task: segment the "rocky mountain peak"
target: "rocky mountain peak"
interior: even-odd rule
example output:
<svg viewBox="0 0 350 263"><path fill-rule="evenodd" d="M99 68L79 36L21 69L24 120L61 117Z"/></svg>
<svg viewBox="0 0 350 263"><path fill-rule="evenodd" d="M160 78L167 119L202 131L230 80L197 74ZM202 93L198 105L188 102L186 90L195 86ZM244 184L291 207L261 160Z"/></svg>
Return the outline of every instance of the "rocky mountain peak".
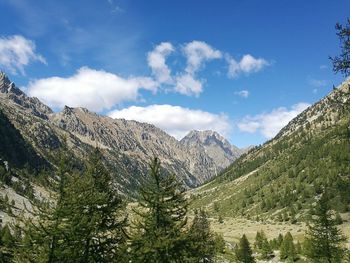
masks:
<svg viewBox="0 0 350 263"><path fill-rule="evenodd" d="M246 151L240 149L235 146L230 144L225 138L218 133L214 131L210 130L201 131L193 130L188 133L180 142L187 147L197 147L201 148L218 164L221 169L225 168L243 153Z"/></svg>
<svg viewBox="0 0 350 263"><path fill-rule="evenodd" d="M4 72L0 71L0 92L3 93L10 94L8 93L14 94L18 96L24 95L24 94L20 89L16 87L14 83L10 81L10 80L6 74Z"/></svg>
<svg viewBox="0 0 350 263"><path fill-rule="evenodd" d="M0 71L0 99L3 99L3 103L13 103L21 107L29 112L31 112L38 117L46 119L48 114L52 113L52 111L49 107L44 104L40 102L40 100L34 97L29 97L11 81L5 73Z"/></svg>
<svg viewBox="0 0 350 263"><path fill-rule="evenodd" d="M223 144L230 145L228 141L222 136L218 133L214 131L210 130L201 131L193 130L191 131L190 131L188 135L187 135L181 140L184 141L189 140L194 141L201 142L199 143L209 144L214 141L220 142Z"/></svg>

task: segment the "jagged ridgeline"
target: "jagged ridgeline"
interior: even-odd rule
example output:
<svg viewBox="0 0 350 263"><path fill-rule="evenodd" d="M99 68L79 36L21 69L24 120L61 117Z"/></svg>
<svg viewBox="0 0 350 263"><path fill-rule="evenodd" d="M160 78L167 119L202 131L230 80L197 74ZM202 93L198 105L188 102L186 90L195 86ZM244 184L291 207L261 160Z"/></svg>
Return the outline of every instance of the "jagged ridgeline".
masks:
<svg viewBox="0 0 350 263"><path fill-rule="evenodd" d="M350 105L349 87L350 80L349 79L323 99L307 109L294 119L273 139L260 146L250 150L247 154L243 155L217 177L207 184L192 193L193 199L193 207L207 207L215 214L223 216L241 216L253 218L257 217L274 219L278 221L287 220L293 221L302 220L305 214L325 187L330 188L332 208L340 212L349 212L350 190Z"/></svg>
<svg viewBox="0 0 350 263"><path fill-rule="evenodd" d="M246 150L241 150L229 144L225 139L215 132L191 132L184 140L179 141L153 125L120 119L114 119L91 112L83 108L73 108L65 106L61 112L55 112L39 100L28 96L11 82L5 74L0 71L0 105L2 121L6 121L6 126L1 127L1 131L8 134L0 139L6 140L1 146L1 159L9 162L13 169L26 164L39 168L43 161L54 173L58 160L58 154L64 145L78 168L83 168L83 163L95 147L99 147L103 155L104 164L113 176L116 186L122 193L133 196L147 173L150 160L155 156L159 157L166 172L175 174L186 187L194 187L212 178L225 168ZM7 149L11 145L18 145L18 149Z"/></svg>

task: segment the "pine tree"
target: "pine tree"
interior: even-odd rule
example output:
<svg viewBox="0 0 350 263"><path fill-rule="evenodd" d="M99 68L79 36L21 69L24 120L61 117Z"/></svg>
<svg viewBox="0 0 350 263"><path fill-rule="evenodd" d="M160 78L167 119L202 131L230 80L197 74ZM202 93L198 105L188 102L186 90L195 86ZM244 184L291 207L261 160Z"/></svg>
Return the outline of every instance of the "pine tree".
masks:
<svg viewBox="0 0 350 263"><path fill-rule="evenodd" d="M68 156L61 150L60 155L59 167L57 173L59 180L57 192L57 199L56 203L44 200L40 203L31 204L33 211L27 209L30 214L31 212L31 218L22 218L21 223L25 226L22 229L24 237L23 238L22 243L17 249L15 255L15 261L22 262L48 262L46 263L58 262L65 259L61 257L61 246L57 247L59 243L63 244L64 233L61 228L63 221L63 217L62 215L64 208L62 204L64 199L64 187L68 171Z"/></svg>
<svg viewBox="0 0 350 263"><path fill-rule="evenodd" d="M290 232L288 232L283 239L280 249L280 258L283 260L288 259L289 261L293 261L297 259L297 254L295 246L293 240L293 238Z"/></svg>
<svg viewBox="0 0 350 263"><path fill-rule="evenodd" d="M215 237L213 233L210 229L210 224L208 220L206 212L204 210L200 210L195 212L195 216L193 220L192 224L189 230L188 235L189 249L190 247L189 255L186 261L197 262L213 262L216 252L216 243Z"/></svg>
<svg viewBox="0 0 350 263"><path fill-rule="evenodd" d="M252 254L252 250L250 246L249 242L246 236L247 235L243 235L239 242L238 246L235 251L236 258L239 262L246 263L255 263L255 260Z"/></svg>
<svg viewBox="0 0 350 263"><path fill-rule="evenodd" d="M259 231L258 231L256 235L255 240L254 246L256 250L260 253L262 258L265 259L269 258L272 253L272 250L265 234L263 230Z"/></svg>
<svg viewBox="0 0 350 263"><path fill-rule="evenodd" d="M169 262L183 262L186 252L186 236L184 232L187 220L186 216L188 204L180 187L174 176L162 174L160 168L160 162L156 157L150 165L150 172L146 183L140 187L140 199L139 201L140 209L134 211L140 219L136 222L135 231L131 243L132 262L168 263Z"/></svg>
<svg viewBox="0 0 350 263"><path fill-rule="evenodd" d="M341 45L341 54L338 56L334 57L330 57L333 63L333 69L335 73L341 72L347 78L350 74L350 19L347 19L347 23L346 25L342 25L339 23L336 24L337 35L339 38Z"/></svg>
<svg viewBox="0 0 350 263"><path fill-rule="evenodd" d="M269 242L268 241L266 237L262 240L262 246L260 250L261 254L261 258L263 259L267 259L271 257L272 253L273 253Z"/></svg>
<svg viewBox="0 0 350 263"><path fill-rule="evenodd" d="M100 151L96 150L90 158L86 171L83 175L77 172L69 174L65 160L63 158L59 169L60 181L58 189L58 197L55 204L44 202L37 206L35 213L36 220L26 220L25 234L17 256L18 261L37 262L128 262L125 258L126 240L125 228L127 224L124 205L119 196L112 186L110 177L102 163Z"/></svg>
<svg viewBox="0 0 350 263"><path fill-rule="evenodd" d="M307 231L306 242L308 246L307 256L311 259L317 262L324 260L329 263L340 262L344 252L342 245L345 239L337 227L330 208L329 201L328 193L325 191L320 198L317 203L315 210L315 214L316 218L312 218L309 226Z"/></svg>
<svg viewBox="0 0 350 263"><path fill-rule="evenodd" d="M76 211L67 215L71 224L70 233L76 236L77 240L81 241L81 262L126 262L125 253L127 238L126 232L127 222L127 216L125 212L125 205L113 184L111 176L103 165L101 153L97 148L89 159L85 173L81 176L78 175L72 178L67 188L68 194L65 205L71 210ZM76 246L73 251L78 251Z"/></svg>

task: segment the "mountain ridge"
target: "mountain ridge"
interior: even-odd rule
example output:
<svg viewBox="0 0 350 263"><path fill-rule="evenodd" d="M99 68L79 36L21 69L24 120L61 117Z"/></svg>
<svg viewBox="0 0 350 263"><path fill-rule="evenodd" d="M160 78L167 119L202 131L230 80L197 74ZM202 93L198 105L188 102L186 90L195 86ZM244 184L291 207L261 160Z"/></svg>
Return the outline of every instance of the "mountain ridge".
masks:
<svg viewBox="0 0 350 263"><path fill-rule="evenodd" d="M78 159L83 162L89 152L95 147L99 147L103 152L106 166L113 171L121 191L133 192L142 181L143 175L148 171L148 164L153 156L158 156L163 164L165 171L176 174L181 182L188 187L193 187L210 179L223 169L224 167L199 147L188 147L152 124L143 123L121 119L115 119L92 112L84 108L74 108L66 106L59 112L55 112L36 98L29 97L14 84L4 73L0 73L0 105L3 112L24 137L36 150L38 154L49 162L55 164L57 152L66 142L69 151Z"/></svg>

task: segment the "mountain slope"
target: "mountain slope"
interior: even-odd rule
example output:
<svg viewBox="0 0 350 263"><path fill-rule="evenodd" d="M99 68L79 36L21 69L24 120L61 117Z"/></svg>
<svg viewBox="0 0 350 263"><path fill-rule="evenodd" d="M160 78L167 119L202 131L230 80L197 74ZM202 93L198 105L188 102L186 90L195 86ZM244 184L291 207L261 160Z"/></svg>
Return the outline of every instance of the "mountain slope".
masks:
<svg viewBox="0 0 350 263"><path fill-rule="evenodd" d="M102 150L105 164L112 173L121 192L132 195L143 180L143 176L148 172L148 162L155 156L159 157L165 170L170 173L175 173L185 186L192 187L200 184L211 178L224 168L222 164L217 162L199 146L187 146L153 125L120 119L114 119L93 113L83 108L74 108L66 107L60 112L56 113L37 99L29 97L19 89L10 81L4 73L0 73L0 109L13 126L41 159L43 159L53 167L57 164L57 153L65 143L72 156L76 161L78 166L82 165L88 154L97 146Z"/></svg>
<svg viewBox="0 0 350 263"><path fill-rule="evenodd" d="M305 210L312 209L312 205L325 186L332 192L332 204L335 210L342 212L350 211L349 203L350 197L350 115L349 106L338 101L350 101L349 90L349 79L322 100L307 109L290 122L277 136L260 147L256 147L241 157L211 182L192 192L194 198L193 207L200 207L205 206L215 214L226 216L243 216L248 218L256 217L273 219L277 221L288 220L292 221L303 220Z"/></svg>

